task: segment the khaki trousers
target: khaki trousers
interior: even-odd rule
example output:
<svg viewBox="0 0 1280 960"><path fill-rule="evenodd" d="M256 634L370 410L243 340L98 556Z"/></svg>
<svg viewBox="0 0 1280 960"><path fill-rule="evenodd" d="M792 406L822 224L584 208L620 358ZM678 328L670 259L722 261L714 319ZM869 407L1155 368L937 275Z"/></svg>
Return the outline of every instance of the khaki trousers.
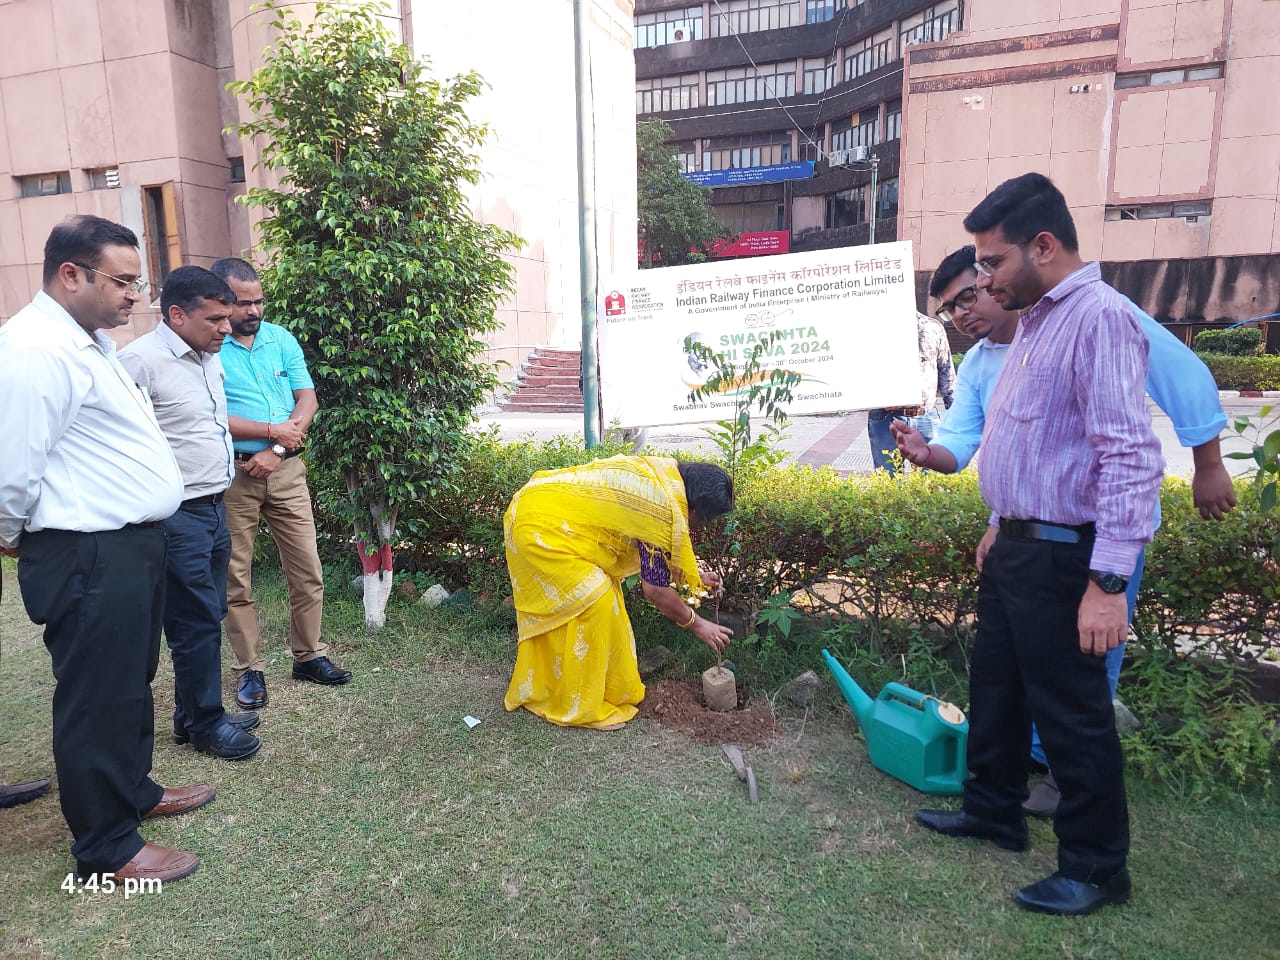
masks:
<svg viewBox="0 0 1280 960"><path fill-rule="evenodd" d="M228 612L224 622L227 638L235 656L233 668L237 680L246 670L265 670L265 661L261 652L261 636L252 589L252 560L260 516L264 518L278 549L289 592L290 610L290 645L295 661L308 661L327 654L328 646L321 641L323 594L323 576L316 543L316 530L304 464L299 456L283 460L279 467L265 479L255 479L239 468L225 496L226 522L231 538L231 556L228 571Z"/></svg>

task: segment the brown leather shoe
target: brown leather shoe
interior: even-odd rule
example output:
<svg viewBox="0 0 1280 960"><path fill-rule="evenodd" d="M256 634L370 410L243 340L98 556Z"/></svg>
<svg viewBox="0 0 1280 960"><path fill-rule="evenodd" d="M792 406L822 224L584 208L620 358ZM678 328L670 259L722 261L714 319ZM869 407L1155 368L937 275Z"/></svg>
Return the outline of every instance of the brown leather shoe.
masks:
<svg viewBox="0 0 1280 960"><path fill-rule="evenodd" d="M199 863L197 857L190 853L146 842L136 856L114 872L113 878L119 890L123 881L131 879L153 879L168 883L189 876L197 870Z"/></svg>
<svg viewBox="0 0 1280 960"><path fill-rule="evenodd" d="M142 819L176 816L193 811L213 801L216 796L216 789L210 784L198 784L186 787L166 788L159 803L142 815Z"/></svg>

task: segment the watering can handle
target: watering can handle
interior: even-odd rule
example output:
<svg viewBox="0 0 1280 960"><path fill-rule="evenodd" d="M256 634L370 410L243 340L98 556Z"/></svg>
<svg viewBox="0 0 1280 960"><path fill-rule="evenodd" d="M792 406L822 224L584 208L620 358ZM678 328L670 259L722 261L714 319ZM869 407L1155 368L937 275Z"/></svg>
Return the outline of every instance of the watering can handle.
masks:
<svg viewBox="0 0 1280 960"><path fill-rule="evenodd" d="M925 701L929 699L927 695L895 682L890 682L881 690L880 699L897 699L919 708L923 708Z"/></svg>

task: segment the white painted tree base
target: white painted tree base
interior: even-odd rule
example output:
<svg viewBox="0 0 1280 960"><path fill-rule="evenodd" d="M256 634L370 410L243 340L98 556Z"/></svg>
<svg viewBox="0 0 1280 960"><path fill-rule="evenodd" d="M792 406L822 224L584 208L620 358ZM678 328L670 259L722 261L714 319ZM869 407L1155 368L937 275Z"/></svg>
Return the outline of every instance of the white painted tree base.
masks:
<svg viewBox="0 0 1280 960"><path fill-rule="evenodd" d="M392 588L393 576L390 571L381 571L363 575L363 603L365 615L365 628L371 632L377 631L386 625L386 608Z"/></svg>

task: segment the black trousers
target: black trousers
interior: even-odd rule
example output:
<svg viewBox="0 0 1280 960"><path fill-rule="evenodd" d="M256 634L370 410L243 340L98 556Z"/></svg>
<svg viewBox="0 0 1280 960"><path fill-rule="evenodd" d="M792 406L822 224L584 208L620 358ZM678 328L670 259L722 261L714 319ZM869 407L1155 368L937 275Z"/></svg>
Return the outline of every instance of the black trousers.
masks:
<svg viewBox="0 0 1280 960"><path fill-rule="evenodd" d="M1025 830L1021 803L1027 796L1029 726L1035 722L1062 796L1054 824L1059 843L1059 871L1070 879L1103 882L1125 865L1130 838L1121 749L1116 729L1104 658L1080 652L1077 620L1079 604L1087 587L1092 539L1077 545L1018 539L1000 535L987 556L979 583L977 640L971 665L968 759L970 777L964 788L964 810L1008 827L1012 833Z"/></svg>
<svg viewBox="0 0 1280 960"><path fill-rule="evenodd" d="M89 533L49 530L23 535L17 575L30 620L45 627L44 636L56 682L53 700L53 746L61 806L74 838L72 849L80 875L115 871L135 856L144 844L139 829L141 814L158 803L164 791L149 777L155 736L151 683L157 670L164 599L165 535L160 527L131 527L116 531Z"/></svg>

